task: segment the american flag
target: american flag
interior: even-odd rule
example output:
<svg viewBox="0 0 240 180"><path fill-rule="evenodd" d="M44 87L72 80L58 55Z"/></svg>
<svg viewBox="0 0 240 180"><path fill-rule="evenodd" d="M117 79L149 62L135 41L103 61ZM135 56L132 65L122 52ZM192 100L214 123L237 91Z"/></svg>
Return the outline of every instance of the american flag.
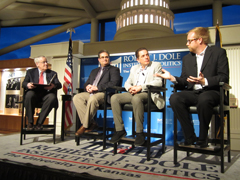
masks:
<svg viewBox="0 0 240 180"><path fill-rule="evenodd" d="M73 76L72 63L72 40L70 37L69 41L69 45L68 56L66 63L65 69L64 78L63 90L66 95L68 91L68 87L70 84L71 88L72 89L73 89L72 80ZM66 101L65 104L65 127L63 128L67 129L71 127L73 123L72 121L73 117L72 110L72 101Z"/></svg>

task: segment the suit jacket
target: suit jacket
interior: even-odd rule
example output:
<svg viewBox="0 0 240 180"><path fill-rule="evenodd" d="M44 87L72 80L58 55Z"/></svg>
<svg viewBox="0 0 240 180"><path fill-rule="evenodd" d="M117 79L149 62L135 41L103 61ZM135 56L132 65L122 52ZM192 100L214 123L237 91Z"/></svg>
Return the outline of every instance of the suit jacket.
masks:
<svg viewBox="0 0 240 180"><path fill-rule="evenodd" d="M162 78L154 76L155 73L159 73L160 74L162 73L161 68L162 70L161 63L157 62L150 62L149 66L147 68L147 72L146 77L145 84L141 85L142 87L142 91L140 92L146 92L147 90L147 85L162 87ZM128 91L128 89L132 86L136 85L138 80L141 65L139 64L134 66L133 66L130 71L130 74L127 80L124 85L126 90ZM165 105L165 101L161 95L160 93L151 93L151 97L153 101L159 109L162 109Z"/></svg>
<svg viewBox="0 0 240 180"><path fill-rule="evenodd" d="M35 69L31 69L27 71L24 81L23 80L22 87L27 90L28 90L27 85L29 82L38 83L39 81L39 72L38 68L33 68ZM55 88L54 88L50 91L48 92L56 92L56 90L62 88L62 86L58 79L57 74L56 72L49 69L48 69L44 72L46 72L46 76L47 82L48 84L54 75L55 73L56 75L52 82L55 86ZM36 88L31 90L38 91L43 91L43 89L39 88L41 89Z"/></svg>
<svg viewBox="0 0 240 180"><path fill-rule="evenodd" d="M106 66L103 72L97 85L98 90L99 92L103 92L106 88L114 86L119 86L120 84L120 73L119 68L109 65L110 66ZM89 83L90 84L92 85L97 75L99 70L100 70L100 67L97 68L92 70L90 74L88 79L84 85L84 91L86 91L86 87Z"/></svg>
<svg viewBox="0 0 240 180"><path fill-rule="evenodd" d="M229 72L228 59L226 55L226 50L218 47L212 46L214 47L207 47L204 57L201 69L200 71L201 71L208 82L208 86L204 87L204 90L215 90L219 91L219 82L224 82L228 83L229 81ZM180 77L175 77L177 81L176 88L179 89L184 89L193 90L193 84L187 82L187 77L192 76L197 77L197 69L196 54L192 53L189 54L183 57L182 72Z"/></svg>

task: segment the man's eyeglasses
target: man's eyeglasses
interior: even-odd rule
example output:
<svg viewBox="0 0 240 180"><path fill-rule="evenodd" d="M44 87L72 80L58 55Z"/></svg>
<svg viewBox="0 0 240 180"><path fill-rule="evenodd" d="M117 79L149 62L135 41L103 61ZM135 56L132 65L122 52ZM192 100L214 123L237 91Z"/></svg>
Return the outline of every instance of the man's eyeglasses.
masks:
<svg viewBox="0 0 240 180"><path fill-rule="evenodd" d="M43 64L48 63L48 61L44 61L42 62L38 62Z"/></svg>
<svg viewBox="0 0 240 180"><path fill-rule="evenodd" d="M110 57L108 56L103 56L99 57L102 59L106 58L107 59Z"/></svg>
<svg viewBox="0 0 240 180"><path fill-rule="evenodd" d="M192 39L188 39L187 42L189 44L191 44L192 41L199 39L200 38L196 38Z"/></svg>

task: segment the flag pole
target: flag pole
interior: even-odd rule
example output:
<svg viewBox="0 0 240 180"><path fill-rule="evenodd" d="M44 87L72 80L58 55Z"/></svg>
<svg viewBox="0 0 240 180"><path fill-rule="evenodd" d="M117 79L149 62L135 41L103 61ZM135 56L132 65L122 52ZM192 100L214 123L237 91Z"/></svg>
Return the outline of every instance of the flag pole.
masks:
<svg viewBox="0 0 240 180"><path fill-rule="evenodd" d="M68 28L66 33L70 33L69 43L68 52L68 57L66 63L64 77L63 90L65 94L72 95L73 83L73 71L72 66L73 68L72 61L72 32L76 33L74 32L76 31L72 28ZM65 116L64 129L66 130L70 128L73 124L73 120L72 105L72 101L66 101L65 104ZM71 90L71 91L68 90L72 89Z"/></svg>
<svg viewBox="0 0 240 180"><path fill-rule="evenodd" d="M72 32L76 33L75 32L75 29L71 28L68 28L66 32L66 33L70 33L70 40L72 36Z"/></svg>
<svg viewBox="0 0 240 180"><path fill-rule="evenodd" d="M215 47L216 46L222 48L222 39L219 25L218 20L217 18L216 31ZM223 129L221 129L220 124L216 122L220 122L219 116L216 116L215 119L215 135L217 139L220 139L220 131L224 130L223 131L225 130ZM223 122L224 124L225 127L225 121Z"/></svg>

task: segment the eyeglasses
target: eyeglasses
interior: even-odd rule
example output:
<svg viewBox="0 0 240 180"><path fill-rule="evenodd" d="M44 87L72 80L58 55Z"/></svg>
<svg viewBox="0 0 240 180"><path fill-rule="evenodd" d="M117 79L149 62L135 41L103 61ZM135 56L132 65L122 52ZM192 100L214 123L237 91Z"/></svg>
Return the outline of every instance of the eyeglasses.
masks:
<svg viewBox="0 0 240 180"><path fill-rule="evenodd" d="M110 57L108 56L103 56L99 57L102 59L106 58L107 59Z"/></svg>
<svg viewBox="0 0 240 180"><path fill-rule="evenodd" d="M189 44L191 44L192 41L199 39L200 38L196 38L192 39L188 39L187 42Z"/></svg>
<svg viewBox="0 0 240 180"><path fill-rule="evenodd" d="M44 61L42 62L38 62L43 64L48 63L48 61Z"/></svg>

